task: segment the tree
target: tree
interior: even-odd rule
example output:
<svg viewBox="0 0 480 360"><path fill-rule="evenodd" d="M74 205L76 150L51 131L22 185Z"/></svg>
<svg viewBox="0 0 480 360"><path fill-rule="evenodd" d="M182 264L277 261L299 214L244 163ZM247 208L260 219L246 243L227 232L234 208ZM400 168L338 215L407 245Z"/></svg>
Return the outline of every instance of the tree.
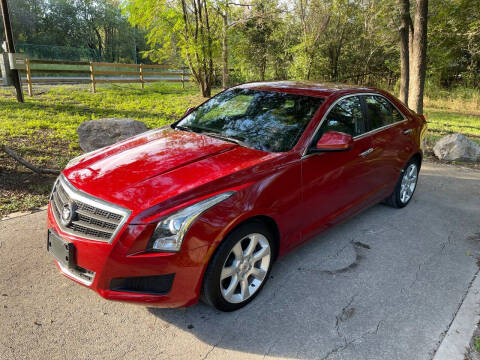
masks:
<svg viewBox="0 0 480 360"><path fill-rule="evenodd" d="M208 0L176 0L172 1L160 0L132 0L127 3L125 10L129 13L129 19L132 24L144 27L147 31L147 40L152 49L145 53L155 61L163 61L172 58L172 54L179 55L188 66L204 97L210 97L215 74L214 61L218 51L219 43L218 39L219 25L218 20L212 14L212 3Z"/></svg>
<svg viewBox="0 0 480 360"><path fill-rule="evenodd" d="M410 4L409 0L399 0L401 24L399 28L400 46L400 87L399 96L400 100L406 104L408 102L409 86L409 36L412 31L413 33L413 26L410 15Z"/></svg>
<svg viewBox="0 0 480 360"><path fill-rule="evenodd" d="M305 79L310 80L312 72L312 68L315 58L318 54L318 47L321 40L323 40L322 36L329 23L331 15L328 2L324 2L316 0L298 0L297 4L297 10L302 28L302 42L300 45L303 51L305 71Z"/></svg>
<svg viewBox="0 0 480 360"><path fill-rule="evenodd" d="M244 80L264 80L273 78L280 73L285 74L289 64L282 61L288 49L282 45L288 36L287 24L283 16L286 12L284 5L280 6L277 0L255 0L245 6L236 13L236 18L231 22L230 27L235 29L232 39L232 44L233 60L237 63L237 67L241 72ZM283 70L279 69L279 65Z"/></svg>
<svg viewBox="0 0 480 360"><path fill-rule="evenodd" d="M429 10L430 14L428 30L428 39L429 43L428 54L428 68L427 75L431 82L438 86L447 87L462 85L473 87L480 87L480 1L462 0L445 0L441 2L431 2Z"/></svg>
<svg viewBox="0 0 480 360"><path fill-rule="evenodd" d="M228 29L229 9L229 4L228 0L220 5L223 5L221 10L222 24L222 88L225 89L228 87L228 77L229 73L228 64L228 42L227 33Z"/></svg>
<svg viewBox="0 0 480 360"><path fill-rule="evenodd" d="M145 46L144 35L142 31L135 31L121 11L119 0L9 0L11 10L12 26L14 30L15 40L20 50L27 50L27 56L35 58L55 58L69 60L81 60L73 50L69 59L68 54L56 54L52 46L59 46L67 48L85 48L94 50L98 57L108 61L130 61L134 58L133 43L137 43L139 50L143 50ZM0 26L0 39L3 38L3 30Z"/></svg>
<svg viewBox="0 0 480 360"><path fill-rule="evenodd" d="M426 57L427 53L427 30L428 0L416 0L414 23L412 24L410 13L410 0L399 0L401 23L399 28L401 73L400 84L400 98L403 102L407 103L410 108L420 114L423 114L423 101L426 73L426 69L427 61Z"/></svg>
<svg viewBox="0 0 480 360"><path fill-rule="evenodd" d="M423 101L425 81L426 71L427 33L428 0L417 0L416 3L413 38L412 43L412 48L409 73L410 71L409 89L408 104L410 108L419 114L423 114Z"/></svg>

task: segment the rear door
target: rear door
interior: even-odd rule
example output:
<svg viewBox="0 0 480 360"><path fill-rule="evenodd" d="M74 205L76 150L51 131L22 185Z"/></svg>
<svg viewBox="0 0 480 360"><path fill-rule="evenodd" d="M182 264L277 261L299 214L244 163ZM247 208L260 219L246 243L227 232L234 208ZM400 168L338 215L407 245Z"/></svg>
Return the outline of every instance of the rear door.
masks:
<svg viewBox="0 0 480 360"><path fill-rule="evenodd" d="M409 122L405 116L386 98L381 95L363 95L363 98L367 121L367 127L368 133L365 135L370 136L373 150L370 157L375 169L375 178L378 182L379 189L383 189L381 193L389 195L397 181L401 170L412 152L414 145Z"/></svg>

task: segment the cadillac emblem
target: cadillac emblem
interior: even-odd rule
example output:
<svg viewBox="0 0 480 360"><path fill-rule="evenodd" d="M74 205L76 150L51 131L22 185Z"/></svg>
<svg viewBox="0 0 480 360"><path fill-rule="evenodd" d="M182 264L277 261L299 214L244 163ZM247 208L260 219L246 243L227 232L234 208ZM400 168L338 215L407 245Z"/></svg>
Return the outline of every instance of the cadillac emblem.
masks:
<svg viewBox="0 0 480 360"><path fill-rule="evenodd" d="M70 225L71 222L75 214L75 206L73 203L69 202L63 205L61 216L61 220L63 225L66 226Z"/></svg>

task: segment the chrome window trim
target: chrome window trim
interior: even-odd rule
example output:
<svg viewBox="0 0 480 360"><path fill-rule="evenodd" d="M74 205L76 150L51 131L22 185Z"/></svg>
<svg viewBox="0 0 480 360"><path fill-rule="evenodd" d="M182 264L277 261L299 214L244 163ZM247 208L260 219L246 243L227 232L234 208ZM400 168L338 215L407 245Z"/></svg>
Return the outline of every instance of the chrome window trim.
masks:
<svg viewBox="0 0 480 360"><path fill-rule="evenodd" d="M408 119L404 119L404 120L396 122L395 123L386 125L379 128L377 128L363 134L358 135L353 138L354 140L363 138L363 137L367 135L371 135L381 131L388 128L404 123L408 121Z"/></svg>
<svg viewBox="0 0 480 360"><path fill-rule="evenodd" d="M57 217L54 211L52 212L57 223L61 230L65 233L76 237L94 241L111 244L125 224L131 213L131 211L118 205L107 202L86 193L74 187L66 178L62 173L56 182L54 186L59 182L63 185L63 188L67 194L72 200L76 200L103 210L114 213L123 217L122 220L117 227L108 241L103 241L96 238L92 238L87 235L81 236L72 232L67 228L63 226L61 221Z"/></svg>
<svg viewBox="0 0 480 360"><path fill-rule="evenodd" d="M93 282L95 278L95 273L93 273L92 280L90 280L90 281L80 277L73 272L62 264L61 262L57 261L57 263L60 268L61 272L71 277L85 285L90 286Z"/></svg>
<svg viewBox="0 0 480 360"><path fill-rule="evenodd" d="M403 120L395 122L396 123L386 125L382 127L374 129L359 135L353 137L354 140L359 139L365 136L370 135L396 125L401 124L408 121L408 119L402 111L386 97L382 94L370 92L366 92L362 93L348 94L339 98L332 103L325 113L321 119L308 143L308 145L302 154L302 159L312 154L307 154L308 150L311 146L312 142L326 118L334 107L341 101L347 98L355 96L359 97L362 96L366 96L370 95L382 97L396 109L400 113L403 118Z"/></svg>

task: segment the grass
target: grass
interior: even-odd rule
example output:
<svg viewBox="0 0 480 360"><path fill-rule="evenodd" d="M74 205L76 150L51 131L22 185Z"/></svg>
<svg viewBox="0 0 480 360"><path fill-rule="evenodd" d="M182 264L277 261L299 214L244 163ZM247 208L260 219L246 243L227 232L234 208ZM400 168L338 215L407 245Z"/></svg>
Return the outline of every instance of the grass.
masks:
<svg viewBox="0 0 480 360"><path fill-rule="evenodd" d="M84 121L112 117L127 117L142 121L150 128L159 127L172 122L179 118L187 108L198 104L204 100L199 94L198 88L191 84L187 84L184 90L179 83L157 83L147 85L145 90L141 90L139 85L100 85L96 94L90 93L88 85L62 86L38 86L34 88L35 97L31 98L27 97L24 104L17 103L11 88L0 90L0 144L6 144L37 166L62 169L69 159L81 153L76 132L77 127ZM480 144L480 90L455 90L450 92L442 91L430 91L425 100L425 111L429 125L429 131L427 135L427 146L431 148L436 140L449 133L460 132ZM0 217L13 211L30 210L46 204L51 186L55 178L51 176L39 176L22 167L2 152L0 152Z"/></svg>
<svg viewBox="0 0 480 360"><path fill-rule="evenodd" d="M480 144L480 115L475 115L463 112L463 114L460 109L455 111L428 107L425 109L425 113L428 123L427 144L431 146L442 137L448 134L455 133L462 133L470 139Z"/></svg>
<svg viewBox="0 0 480 360"><path fill-rule="evenodd" d="M118 86L114 85L99 86L97 94L91 94L88 86L57 86L53 87L39 86L34 89L35 97L31 98L27 97L24 104L17 103L11 89L0 89L0 143L9 146L26 159L38 166L52 168L63 168L70 158L82 153L79 147L76 129L82 122L94 119L114 117L123 118L127 117L142 121L150 128L159 127L172 122L179 118L187 108L198 104L204 101L195 86L187 83L184 90L179 83L156 83L147 86L143 91L139 85ZM11 212L35 209L46 204L51 186L55 178L51 176L39 176L22 167L4 153L0 151L0 217Z"/></svg>
<svg viewBox="0 0 480 360"><path fill-rule="evenodd" d="M425 113L428 123L427 144L431 146L443 136L452 133L461 133L476 142L480 144L480 89L456 88L449 90L434 88L427 88L428 95L424 99Z"/></svg>
<svg viewBox="0 0 480 360"><path fill-rule="evenodd" d="M95 95L85 88L71 87L52 87L42 91L36 90L37 95L32 98L26 97L26 104L18 104L7 91L0 92L0 141L11 138L31 136L40 131L45 132L57 139L71 142L71 147L76 148L76 129L82 122L95 119L110 117L130 117L145 122L148 127L157 127L173 121L183 114L186 108L202 102L202 97L198 95L197 90L190 84L184 91L178 83L158 83L141 90L138 85L122 86L109 85L99 88Z"/></svg>

